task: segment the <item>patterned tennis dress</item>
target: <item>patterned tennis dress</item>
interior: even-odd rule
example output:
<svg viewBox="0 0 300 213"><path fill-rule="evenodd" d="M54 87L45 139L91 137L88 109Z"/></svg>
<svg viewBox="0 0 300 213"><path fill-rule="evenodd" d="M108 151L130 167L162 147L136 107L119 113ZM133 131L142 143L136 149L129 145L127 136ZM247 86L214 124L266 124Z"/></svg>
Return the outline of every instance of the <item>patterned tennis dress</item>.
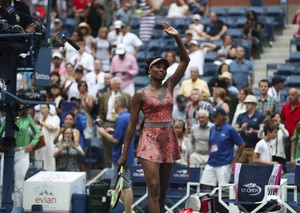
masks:
<svg viewBox="0 0 300 213"><path fill-rule="evenodd" d="M140 136L138 148L137 153L137 157L141 158L157 163L172 163L179 159L180 159L180 151L178 143L173 126L172 112L173 108L173 100L171 92L167 88L163 87L162 94L161 98L154 97L151 93L149 87L145 87L147 88L143 88L144 94L144 101L142 105L142 112L144 113L145 119L144 127Z"/></svg>

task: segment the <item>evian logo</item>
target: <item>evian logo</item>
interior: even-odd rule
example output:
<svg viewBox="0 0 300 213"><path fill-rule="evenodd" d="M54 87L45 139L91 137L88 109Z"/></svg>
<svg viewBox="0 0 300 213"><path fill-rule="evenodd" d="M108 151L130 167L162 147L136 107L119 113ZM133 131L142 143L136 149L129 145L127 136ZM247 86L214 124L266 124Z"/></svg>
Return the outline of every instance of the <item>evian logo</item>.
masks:
<svg viewBox="0 0 300 213"><path fill-rule="evenodd" d="M50 76L46 74L35 72L35 79L38 80L50 80Z"/></svg>
<svg viewBox="0 0 300 213"><path fill-rule="evenodd" d="M260 187L254 183L247 183L249 184L245 184L241 189L241 192L246 193L250 196L254 196L258 195L261 191L262 190L261 187Z"/></svg>
<svg viewBox="0 0 300 213"><path fill-rule="evenodd" d="M56 204L57 200L56 202L56 199L52 193L53 192L44 191L42 192L35 198L35 202L41 204Z"/></svg>

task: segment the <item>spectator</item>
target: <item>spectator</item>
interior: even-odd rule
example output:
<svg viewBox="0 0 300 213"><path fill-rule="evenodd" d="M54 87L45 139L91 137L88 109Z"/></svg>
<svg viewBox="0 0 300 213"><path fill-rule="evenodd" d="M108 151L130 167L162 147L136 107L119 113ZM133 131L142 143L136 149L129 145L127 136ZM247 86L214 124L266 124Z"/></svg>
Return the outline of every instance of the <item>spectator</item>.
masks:
<svg viewBox="0 0 300 213"><path fill-rule="evenodd" d="M53 31L51 33L51 40L55 42L57 42L56 38L60 32L61 33L67 35L68 35L68 32L64 29L62 20L58 18L55 18L53 22Z"/></svg>
<svg viewBox="0 0 300 213"><path fill-rule="evenodd" d="M84 130L84 137L87 138L91 138L94 136L93 125L92 112L94 104L94 100L93 96L88 94L89 89L88 86L87 82L83 81L82 81L78 83L79 96L80 100L79 108L78 110L86 116L86 127Z"/></svg>
<svg viewBox="0 0 300 213"><path fill-rule="evenodd" d="M189 45L190 43L193 39L193 34L192 30L186 30L185 33L185 37L183 38L183 42L185 47L187 50L188 52L189 50Z"/></svg>
<svg viewBox="0 0 300 213"><path fill-rule="evenodd" d="M223 35L225 35L227 31L227 27L224 23L224 22L219 19L218 18L216 13L212 12L209 17L210 18L210 22L209 24L205 26L204 32L202 36L203 37L206 39L213 40L217 40L221 39Z"/></svg>
<svg viewBox="0 0 300 213"><path fill-rule="evenodd" d="M138 6L138 8L143 12L140 14L139 23L139 37L141 40L146 42L150 40L152 36L153 32L153 27L154 29L156 17L154 13L155 8L151 0L137 0Z"/></svg>
<svg viewBox="0 0 300 213"><path fill-rule="evenodd" d="M193 23L189 25L189 30L191 30L193 34L193 39L197 40L201 40L205 38L202 37L202 34L204 29L204 25L200 23L201 17L200 15L196 14L194 15L193 16Z"/></svg>
<svg viewBox="0 0 300 213"><path fill-rule="evenodd" d="M272 79L271 86L268 90L267 94L269 94L267 95L273 98L278 102L282 101L281 100L281 98L280 95L281 97L280 90L282 90L284 87L284 83L285 79L279 76L274 76Z"/></svg>
<svg viewBox="0 0 300 213"><path fill-rule="evenodd" d="M117 180L119 170L119 166L117 164L118 159L121 157L123 144L124 144L125 135L130 118L130 114L127 109L128 108L127 99L123 96L119 96L121 97L117 97L114 103L114 107L116 111L119 115L116 121L114 128L109 128L105 129L101 127L98 131L100 135L108 140L112 143L112 158L114 173L113 177L111 180L111 187L114 187L114 185ZM133 200L133 193L132 191L130 167L134 165L134 137L130 143L127 156L127 161L125 166L123 175L124 179L124 188L122 191L122 195L121 199L125 207L125 213L131 213L132 211L131 207Z"/></svg>
<svg viewBox="0 0 300 213"><path fill-rule="evenodd" d="M236 49L236 59L231 62L229 66L232 73L235 77L235 79L238 79L239 81L235 83L238 89L240 89L243 87L247 87L252 88L254 81L254 74L253 65L251 61L245 59L245 51L243 47L239 46Z"/></svg>
<svg viewBox="0 0 300 213"><path fill-rule="evenodd" d="M78 30L81 34L84 41L85 46L84 49L87 53L94 55L94 50L95 42L94 37L90 34L92 33L91 30L90 25L85 22L81 22L78 26L76 30Z"/></svg>
<svg viewBox="0 0 300 213"><path fill-rule="evenodd" d="M131 18L133 14L132 15L131 4L128 2L121 5L123 6L119 8L116 12L116 19L122 21L122 23L127 24L125 25L130 25L131 23Z"/></svg>
<svg viewBox="0 0 300 213"><path fill-rule="evenodd" d="M247 21L244 26L243 34L244 38L252 41L252 47L259 50L260 51L262 51L262 46L261 42L262 40L261 36L262 32L262 28L261 24L257 21L257 15L255 11L251 10L247 12Z"/></svg>
<svg viewBox="0 0 300 213"><path fill-rule="evenodd" d="M83 41L78 41L77 43L80 48L76 54L70 59L70 62L74 65L75 69L79 66L82 66L84 70L85 73L92 72L90 71L94 70L94 56L89 53L85 51L85 46L86 48L85 41L81 40Z"/></svg>
<svg viewBox="0 0 300 213"><path fill-rule="evenodd" d="M79 22L81 22L85 20L87 11L90 3L90 0L72 0L72 6L73 4L72 10L74 15L76 19L78 19Z"/></svg>
<svg viewBox="0 0 300 213"><path fill-rule="evenodd" d="M59 108L60 108L61 101L63 101L63 98L61 94L61 88L59 84L53 84L51 85L50 86L50 92L53 96L54 97L54 101L56 109L56 110L58 113L59 115L60 113L61 112Z"/></svg>
<svg viewBox="0 0 300 213"><path fill-rule="evenodd" d="M298 25L298 29L297 30L294 34L293 37L297 39L298 38L300 38L300 10L299 8L296 12L296 13L293 18L292 23L292 24L296 24ZM297 51L300 51L300 45L297 45L296 48Z"/></svg>
<svg viewBox="0 0 300 213"><path fill-rule="evenodd" d="M89 89L89 95L92 95L93 99L97 102L98 102L97 96L97 92L98 90L103 88L104 86L104 79L105 73L102 68L102 61L99 59L95 59L94 61L94 65L95 69L85 75L85 81L87 82Z"/></svg>
<svg viewBox="0 0 300 213"><path fill-rule="evenodd" d="M221 108L217 108L213 115L214 119L215 125L211 127L210 131L209 142L209 158L206 166L203 172L200 182L202 189L211 189L219 184L228 184L231 176L232 167L239 159L243 151L245 145L244 141L234 128L226 122L226 112ZM238 145L238 148L235 157L234 154L234 145Z"/></svg>
<svg viewBox="0 0 300 213"><path fill-rule="evenodd" d="M213 125L209 120L209 111L205 110L200 109L198 113L199 124L195 125L196 126L192 127L190 135L191 139L192 148L193 152L190 156L190 166L194 166L198 167L200 165L206 165L209 157L209 145L210 129Z"/></svg>
<svg viewBox="0 0 300 213"><path fill-rule="evenodd" d="M240 92L239 91L232 83L232 76L231 72L227 71L229 72L223 72L219 78L222 80L224 80L226 85L227 85L227 90L231 93L235 95L236 95Z"/></svg>
<svg viewBox="0 0 300 213"><path fill-rule="evenodd" d="M39 118L35 118L36 123L40 125L41 127L41 132L44 136L45 140L45 146L36 151L35 156L35 160L39 161L39 160L43 161L44 169L47 171L55 171L56 166L55 165L55 160L53 156L55 147L54 144L54 140L56 131L59 127L60 121L59 117L56 115L51 115L49 112L50 108L49 105L41 105L40 109L41 113L41 117Z"/></svg>
<svg viewBox="0 0 300 213"><path fill-rule="evenodd" d="M104 76L104 87L101 89L97 91L97 96L99 101L101 98L103 93L110 92L111 90L111 85L110 83L112 76L110 73L105 73ZM99 107L100 105L100 100L99 102Z"/></svg>
<svg viewBox="0 0 300 213"><path fill-rule="evenodd" d="M269 83L267 79L262 79L261 81L260 79L259 86L260 96L258 97L257 110L258 110L264 114L267 118L271 118L271 116L280 111L280 109L279 102L275 99L269 96L268 95Z"/></svg>
<svg viewBox="0 0 300 213"><path fill-rule="evenodd" d="M286 171L285 165L286 165L285 145L285 140L289 135L288 131L286 130L284 126L281 122L282 121L280 113L277 112L272 118L272 120L269 119L265 121L263 125L261 125L258 135L259 138L263 138L265 136L264 133L264 129L265 123L272 122L276 125L278 129L277 136L269 141L271 150L272 152L272 161L278 162L279 163L283 165L283 170Z"/></svg>
<svg viewBox="0 0 300 213"><path fill-rule="evenodd" d="M177 68L179 63L177 62L176 61L176 52L172 51L168 51L165 56L165 57L168 61L170 65L167 69L167 74L163 82L164 84L165 80L166 82L168 78L174 74Z"/></svg>
<svg viewBox="0 0 300 213"><path fill-rule="evenodd" d="M78 85L78 83L82 80L83 76L84 70L82 66L78 66L75 70L74 77L67 80L66 81L64 84L63 89L63 93L66 93L68 97L77 96L79 96Z"/></svg>
<svg viewBox="0 0 300 213"><path fill-rule="evenodd" d="M102 26L110 26L112 23L113 17L115 17L115 13L117 9L118 7L119 9L119 1L117 0L100 0L98 1L104 8L104 14L102 18Z"/></svg>
<svg viewBox="0 0 300 213"><path fill-rule="evenodd" d="M186 5L184 0L176 0L176 2L172 3L171 4L168 11L167 17L170 18L183 18L187 16L188 14L188 9L189 11L188 5Z"/></svg>
<svg viewBox="0 0 300 213"><path fill-rule="evenodd" d="M97 37L98 31L99 29L102 25L103 18L105 11L105 10L104 6L99 3L99 0L92 0L90 5L87 11L86 17L86 21L87 23L91 28L91 34L93 37Z"/></svg>
<svg viewBox="0 0 300 213"><path fill-rule="evenodd" d="M214 87L213 90L213 97L215 105L214 107L217 108L222 108L226 113L227 119L229 119L229 109L230 99L226 94L226 92L224 88L220 87Z"/></svg>
<svg viewBox="0 0 300 213"><path fill-rule="evenodd" d="M95 51L94 49L95 54L95 58L100 59L102 63L103 67L103 71L108 72L110 69L110 58L111 48L109 40L107 38L108 32L108 28L106 27L101 27L98 32L98 36L95 40Z"/></svg>
<svg viewBox="0 0 300 213"><path fill-rule="evenodd" d="M184 96L189 98L191 95L192 90L196 88L197 89L199 89L200 93L203 91L207 92L210 95L209 89L207 83L199 77L199 71L198 67L191 67L190 72L190 78L182 81L180 88L180 94L184 95Z"/></svg>
<svg viewBox="0 0 300 213"><path fill-rule="evenodd" d="M275 139L277 135L278 130L278 126L271 121L270 121L266 123L265 124L263 128L264 136L264 138L258 142L255 146L255 148L253 158L253 163L258 164L262 164L271 165L276 164L279 162L273 161L272 160L272 152L270 144L270 141Z"/></svg>
<svg viewBox="0 0 300 213"><path fill-rule="evenodd" d="M183 166L189 166L190 162L189 157L190 159L191 147L191 143L189 137L186 137L185 126L184 122L181 120L175 120L173 125L174 127L176 137L178 141L180 150L180 154L181 158L178 160L176 160L176 164L182 165Z"/></svg>
<svg viewBox="0 0 300 213"><path fill-rule="evenodd" d="M198 67L200 77L201 76L203 75L203 69L205 58L206 53L216 48L216 45L212 43L204 42L199 45L197 41L196 40L192 40L189 44L189 55L190 59L191 59L189 64L188 67L185 72L184 79L186 79L190 77L190 73L191 67Z"/></svg>
<svg viewBox="0 0 300 213"><path fill-rule="evenodd" d="M70 45L67 41L64 46L65 60L68 64L69 63L72 57L77 54L77 50L71 45ZM83 38L80 32L75 30L71 35L71 40L76 43L81 40L83 40Z"/></svg>
<svg viewBox="0 0 300 213"><path fill-rule="evenodd" d="M64 77L66 71L64 63L63 63L64 61L62 56L61 53L56 51L52 55L52 64L50 72L54 72L54 71L58 72L61 77Z"/></svg>
<svg viewBox="0 0 300 213"><path fill-rule="evenodd" d="M72 128L67 128L63 129L62 135L62 139L55 145L54 156L56 160L56 171L72 171L77 172L75 171L80 171L79 161L78 159L78 155L84 156L85 154L83 150L79 144L74 139L74 134Z"/></svg>
<svg viewBox="0 0 300 213"><path fill-rule="evenodd" d="M123 43L125 45L126 53L131 54L135 56L137 52L138 52L141 50L143 43L138 36L137 36L129 31L129 27L127 26L123 23L121 27L121 29L122 35L118 37L118 41L117 44Z"/></svg>
<svg viewBox="0 0 300 213"><path fill-rule="evenodd" d="M126 93L127 93L132 96L134 95L135 89L134 82L134 78L138 73L138 66L137 61L135 56L130 54L127 54L125 45L121 43L120 45L119 43L116 49L116 55L112 57L111 68L110 72L113 76L118 77L120 77L122 80L121 90Z"/></svg>
<svg viewBox="0 0 300 213"><path fill-rule="evenodd" d="M289 133L289 140L286 141L286 158L288 162L290 160L291 148L291 141L290 141L295 129L296 129L298 121L300 120L300 109L299 92L297 88L290 88L288 92L288 102L283 105L281 113L284 123L285 126Z"/></svg>
<svg viewBox="0 0 300 213"><path fill-rule="evenodd" d="M200 109L203 109L209 111L210 114L212 114L214 110L213 106L208 102L201 100L201 94L199 90L200 89L193 89L191 93L191 98L190 96L191 101L188 105L187 107L186 120L186 124L188 133L190 133L191 128L199 123L199 118L198 120L197 115Z"/></svg>
<svg viewBox="0 0 300 213"><path fill-rule="evenodd" d="M187 106L189 99L183 95L178 95L176 98L176 103L173 107L173 115L172 113L173 120L182 120L185 124L186 122L186 118Z"/></svg>
<svg viewBox="0 0 300 213"><path fill-rule="evenodd" d="M234 45L232 36L228 35L224 35L221 46L218 50L217 48L217 62L215 62L216 64L223 63L230 64L236 57L236 46Z"/></svg>
<svg viewBox="0 0 300 213"><path fill-rule="evenodd" d="M100 105L99 116L101 120L101 125L104 129L109 127L113 128L115 124L116 119L118 116L113 106L116 97L122 96L126 97L126 98L128 102L128 109L130 112L131 104L131 96L128 94L121 91L121 89L122 79L118 77L115 77L111 79L111 91L107 92L103 94L100 100ZM112 149L111 142L107 140L104 137L103 141L104 167L111 167L112 154Z"/></svg>
<svg viewBox="0 0 300 213"><path fill-rule="evenodd" d="M189 11L193 14L198 14L202 16L204 16L206 9L207 4L207 0L190 0L189 3Z"/></svg>
<svg viewBox="0 0 300 213"><path fill-rule="evenodd" d="M27 110L23 110L17 118L16 116L16 120L15 124L18 129L15 133L15 139L14 157L14 183L13 206L16 207L23 207L23 198L24 182L27 171L29 167L30 161L30 153L38 142L40 135L40 131L31 116L29 115ZM2 137L6 127L6 117L2 118L0 130L0 135L2 139Z"/></svg>
<svg viewBox="0 0 300 213"><path fill-rule="evenodd" d="M107 38L109 41L112 48L111 51L111 53L114 53L115 47L117 46L118 42L118 38L121 37L122 33L121 31L122 21L118 20L116 20L113 25L113 29L109 32Z"/></svg>
<svg viewBox="0 0 300 213"><path fill-rule="evenodd" d="M292 143L291 144L291 151L290 156L291 161L290 161L292 166L294 166L296 162L296 164L300 164L300 120L299 120L295 129L293 136L291 138Z"/></svg>
<svg viewBox="0 0 300 213"><path fill-rule="evenodd" d="M235 125L236 124L236 120L239 115L240 114L246 112L246 106L244 102L245 98L246 100L247 95L252 95L252 91L249 88L245 87L239 90L238 96L239 102L236 108L233 119L232 120L232 125Z"/></svg>
<svg viewBox="0 0 300 213"><path fill-rule="evenodd" d="M265 118L265 117L262 113L257 110L256 109L257 103L257 99L256 97L252 95L248 95L244 101L244 102L246 106L246 112L240 114L237 119L236 123L233 127L238 131L245 142L245 148L240 158L239 162L242 163L252 163L253 159L254 150L255 146L259 140L258 137L258 133L260 126Z"/></svg>

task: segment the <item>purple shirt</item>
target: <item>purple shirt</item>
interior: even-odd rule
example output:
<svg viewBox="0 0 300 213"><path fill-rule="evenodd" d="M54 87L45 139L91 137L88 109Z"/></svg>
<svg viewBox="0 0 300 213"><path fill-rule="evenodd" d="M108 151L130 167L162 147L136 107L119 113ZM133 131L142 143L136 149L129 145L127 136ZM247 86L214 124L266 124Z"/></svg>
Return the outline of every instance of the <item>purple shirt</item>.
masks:
<svg viewBox="0 0 300 213"><path fill-rule="evenodd" d="M121 78L122 79L122 83L121 88L122 89L126 88L127 86L133 83L134 83L134 75L135 77L138 73L138 65L135 56L128 54L125 53L124 59L123 60L117 55L113 56L111 64L111 70L110 72L115 76L117 76ZM129 72L125 74L123 73L121 73L125 71Z"/></svg>

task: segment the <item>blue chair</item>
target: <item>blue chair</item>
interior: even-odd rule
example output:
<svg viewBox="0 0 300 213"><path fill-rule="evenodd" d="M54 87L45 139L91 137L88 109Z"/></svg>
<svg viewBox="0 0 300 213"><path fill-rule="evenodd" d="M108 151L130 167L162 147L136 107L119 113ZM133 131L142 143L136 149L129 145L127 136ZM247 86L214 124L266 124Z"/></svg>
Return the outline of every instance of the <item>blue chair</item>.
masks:
<svg viewBox="0 0 300 213"><path fill-rule="evenodd" d="M295 185L284 185L282 190L283 194L283 204L290 212L295 213L300 212L300 204L298 200L297 199L298 195L297 194L297 186L300 186L300 165L296 165L295 167L294 184ZM287 200L287 191L288 189L292 189L293 191L293 200Z"/></svg>
<svg viewBox="0 0 300 213"><path fill-rule="evenodd" d="M148 85L149 83L149 77L147 76L135 76L134 78L135 90L136 92L139 88L140 89Z"/></svg>
<svg viewBox="0 0 300 213"><path fill-rule="evenodd" d="M295 38L297 39L291 39L290 42L290 53L292 53L292 50L293 46L300 46L300 38Z"/></svg>
<svg viewBox="0 0 300 213"><path fill-rule="evenodd" d="M293 87L300 88L300 75L293 75L289 76L285 82L285 86L288 87Z"/></svg>
<svg viewBox="0 0 300 213"><path fill-rule="evenodd" d="M284 76L297 75L299 73L298 69L296 65L288 64L281 64L283 65L278 65L277 68L276 75Z"/></svg>
<svg viewBox="0 0 300 213"><path fill-rule="evenodd" d="M228 11L227 8L212 8L212 12L216 13L218 17L223 16L227 16L228 15Z"/></svg>
<svg viewBox="0 0 300 213"><path fill-rule="evenodd" d="M283 29L285 28L285 11L283 7L279 6L270 6L266 8L266 14L267 16L271 16L274 17L274 18L276 22L276 27L280 27L278 28Z"/></svg>
<svg viewBox="0 0 300 213"><path fill-rule="evenodd" d="M281 193L280 182L282 164L272 165L264 165L246 164L236 163L234 169L234 184L220 184L219 189L219 201L226 209L230 211L230 207L229 204L233 204L237 206L241 211L254 213L259 211L260 212L268 212L281 209L281 205L279 203ZM233 188L235 192L235 198L231 199L223 199L223 190L230 187Z"/></svg>
<svg viewBox="0 0 300 213"><path fill-rule="evenodd" d="M205 56L205 62L212 62L216 60L217 58L217 52L213 51L211 52L207 52Z"/></svg>
<svg viewBox="0 0 300 213"><path fill-rule="evenodd" d="M298 52L299 51L295 52L291 52L290 55L289 60L288 58L287 62L295 62L299 63L300 61L300 51Z"/></svg>
<svg viewBox="0 0 300 213"><path fill-rule="evenodd" d="M266 12L264 7L258 6L253 6L249 7L245 10L249 11L253 11L258 15L265 15Z"/></svg>
<svg viewBox="0 0 300 213"><path fill-rule="evenodd" d="M243 38L243 29L231 28L230 27L227 31L227 34L231 36L233 37L231 38Z"/></svg>
<svg viewBox="0 0 300 213"><path fill-rule="evenodd" d="M203 69L203 76L209 76L214 77L218 75L218 68L219 66L213 63L205 63Z"/></svg>
<svg viewBox="0 0 300 213"><path fill-rule="evenodd" d="M245 16L246 12L246 8L244 7L231 7L229 8L228 9L228 15L231 16L239 16L237 17L241 16Z"/></svg>

